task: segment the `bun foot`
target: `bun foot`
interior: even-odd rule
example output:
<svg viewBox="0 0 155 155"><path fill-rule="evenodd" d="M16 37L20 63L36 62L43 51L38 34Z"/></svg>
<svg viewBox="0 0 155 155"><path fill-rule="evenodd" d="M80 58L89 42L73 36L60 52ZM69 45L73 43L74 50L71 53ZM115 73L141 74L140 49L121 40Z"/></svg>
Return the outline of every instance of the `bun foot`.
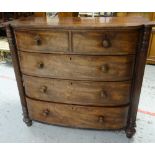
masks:
<svg viewBox="0 0 155 155"><path fill-rule="evenodd" d="M136 133L136 129L133 127L131 128L127 128L125 132L126 132L127 139L128 138L132 138L135 133Z"/></svg>
<svg viewBox="0 0 155 155"><path fill-rule="evenodd" d="M28 118L23 118L23 120L26 124L28 127L32 126L32 120L31 120Z"/></svg>

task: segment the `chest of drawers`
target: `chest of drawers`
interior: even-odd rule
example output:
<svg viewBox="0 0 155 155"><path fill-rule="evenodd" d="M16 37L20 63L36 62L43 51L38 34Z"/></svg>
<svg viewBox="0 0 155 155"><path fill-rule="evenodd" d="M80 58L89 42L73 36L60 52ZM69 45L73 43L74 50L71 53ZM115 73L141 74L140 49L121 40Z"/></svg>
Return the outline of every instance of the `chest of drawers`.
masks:
<svg viewBox="0 0 155 155"><path fill-rule="evenodd" d="M60 125L80 128L103 129L124 129L129 139L135 132L135 123L144 70L152 23L150 23L145 19L138 17L132 17L123 18L119 17L107 18L67 18L57 19L35 18L31 17L23 20L18 20L7 26L7 35L12 53L13 63L23 110L24 122L30 127L33 120L50 124Z"/></svg>

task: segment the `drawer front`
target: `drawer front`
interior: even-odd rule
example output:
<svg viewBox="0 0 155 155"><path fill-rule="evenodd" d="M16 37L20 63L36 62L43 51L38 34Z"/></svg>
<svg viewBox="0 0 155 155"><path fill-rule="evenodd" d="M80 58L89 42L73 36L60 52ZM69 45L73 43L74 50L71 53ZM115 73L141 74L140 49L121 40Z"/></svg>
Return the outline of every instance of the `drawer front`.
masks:
<svg viewBox="0 0 155 155"><path fill-rule="evenodd" d="M24 80L24 84L27 97L28 96L32 98L40 100L56 102L72 104L86 105L107 106L115 106L127 104L129 103L130 91L131 82L91 82L81 81L61 80L56 79L40 78L28 76L24 76L23 78Z"/></svg>
<svg viewBox="0 0 155 155"><path fill-rule="evenodd" d="M79 53L98 54L129 54L134 53L136 52L137 44L138 44L139 32L134 30L131 31L122 31L118 32L114 31L107 31L93 32L89 31L81 32L74 32L72 37L73 39L73 50L75 53Z"/></svg>
<svg viewBox="0 0 155 155"><path fill-rule="evenodd" d="M100 81L104 80L107 81L111 81L128 80L132 78L133 67L134 63L134 57L133 55L129 56L89 56L71 55L67 55L45 54L40 54L24 52L20 52L21 69L24 74L32 75L37 76L44 77L57 78L68 79L87 80L91 80Z"/></svg>
<svg viewBox="0 0 155 155"><path fill-rule="evenodd" d="M38 101L27 98L27 103L30 119L51 124L61 125L73 127L83 128L104 129L117 129L124 128L126 125L127 120L128 106L111 108L103 107L99 107L79 106L74 105L56 104L57 103Z"/></svg>
<svg viewBox="0 0 155 155"><path fill-rule="evenodd" d="M62 31L50 31L44 30L40 31L34 30L28 31L24 30L26 31L16 31L15 33L17 44L17 48L20 50L26 51L39 52L39 51L42 52L48 51L49 52L64 52L68 51L69 47L68 42L68 32Z"/></svg>

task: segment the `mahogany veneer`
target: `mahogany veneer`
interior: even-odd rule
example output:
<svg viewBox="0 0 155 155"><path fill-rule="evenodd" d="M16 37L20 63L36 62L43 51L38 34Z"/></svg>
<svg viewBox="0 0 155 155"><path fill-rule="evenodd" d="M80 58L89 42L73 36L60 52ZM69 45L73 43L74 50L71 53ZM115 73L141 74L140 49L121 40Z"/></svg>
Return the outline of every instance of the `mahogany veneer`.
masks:
<svg viewBox="0 0 155 155"><path fill-rule="evenodd" d="M135 132L135 128L136 118L141 88L151 29L154 24L141 17L127 17L83 18L47 18L32 17L14 21L6 26L8 39L12 53L13 63L20 95L24 117L24 122L29 126L32 124L32 120L35 120L46 123L81 128L104 129L125 129L127 137L132 137Z"/></svg>

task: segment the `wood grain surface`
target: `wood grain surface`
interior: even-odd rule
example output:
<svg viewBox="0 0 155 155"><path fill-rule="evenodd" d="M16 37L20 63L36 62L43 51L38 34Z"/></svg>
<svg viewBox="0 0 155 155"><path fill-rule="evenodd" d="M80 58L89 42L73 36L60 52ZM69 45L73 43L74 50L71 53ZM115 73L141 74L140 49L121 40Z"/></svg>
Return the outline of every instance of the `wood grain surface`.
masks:
<svg viewBox="0 0 155 155"><path fill-rule="evenodd" d="M127 104L129 104L131 83L130 81L124 82L94 82L82 81L64 80L54 79L42 78L27 76L24 75L23 77L26 94L28 96L32 98L45 101L49 101L56 102L72 104L87 105L108 106L117 106Z"/></svg>
<svg viewBox="0 0 155 155"><path fill-rule="evenodd" d="M15 28L13 29L33 28L38 29L36 28L41 28L48 29L46 28L61 29L104 29L102 28L107 29L138 29L144 25L152 25L155 23L151 22L150 21L150 20L146 18L138 16L134 16L136 17L97 17L93 18L83 17L74 17L76 18L70 17L59 18L43 17L29 17L17 20L15 20L10 24Z"/></svg>
<svg viewBox="0 0 155 155"><path fill-rule="evenodd" d="M61 125L73 127L83 128L104 129L116 129L123 128L126 126L127 116L128 106L118 107L113 108L113 107L108 108L106 107L98 107L80 106L72 105L58 104L50 102L38 101L27 98L26 97L30 117L33 121L34 120L51 124Z"/></svg>
<svg viewBox="0 0 155 155"><path fill-rule="evenodd" d="M69 47L68 43L68 39L69 35L67 31L59 31L47 30L49 31L43 30L38 30L40 31L34 30L20 30L15 32L17 45L17 48L24 51L41 52L47 51L52 52L52 51L57 52L63 52L68 51Z"/></svg>
<svg viewBox="0 0 155 155"><path fill-rule="evenodd" d="M72 39L73 45L73 50L75 53L79 53L100 54L105 54L103 53L110 54L132 54L136 52L138 39L139 37L139 31L135 30L125 31L114 31L111 30L107 31L98 31L100 32L94 31L85 31L73 32L73 41ZM104 46L104 42L107 41L108 46Z"/></svg>
<svg viewBox="0 0 155 155"><path fill-rule="evenodd" d="M86 80L103 81L114 81L129 80L132 78L132 74L134 65L134 55L126 56L89 56L73 55L69 55L47 54L39 54L24 52L19 52L20 57L21 71L25 74L42 77L56 78L65 79Z"/></svg>

